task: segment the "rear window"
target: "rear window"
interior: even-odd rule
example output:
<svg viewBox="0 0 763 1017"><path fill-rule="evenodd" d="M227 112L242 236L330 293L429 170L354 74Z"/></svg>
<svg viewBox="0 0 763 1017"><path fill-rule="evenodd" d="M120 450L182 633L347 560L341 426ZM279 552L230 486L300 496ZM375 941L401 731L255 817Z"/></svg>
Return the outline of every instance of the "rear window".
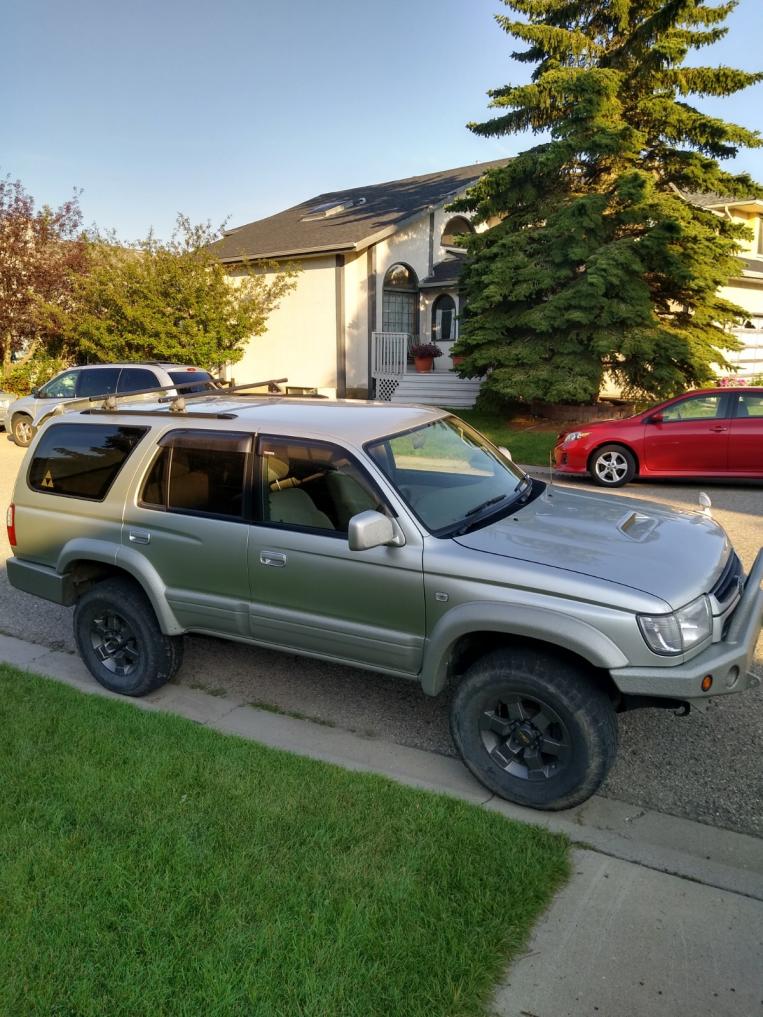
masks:
<svg viewBox="0 0 763 1017"><path fill-rule="evenodd" d="M211 388L212 379L208 372L199 369L189 370L172 370L168 372L173 383L177 385L183 385L195 383L192 388L184 388L181 393L186 395L205 391Z"/></svg>
<svg viewBox="0 0 763 1017"><path fill-rule="evenodd" d="M97 501L104 499L120 470L148 429L143 427L74 423L63 423L50 426L41 437L28 472L28 487L40 492Z"/></svg>

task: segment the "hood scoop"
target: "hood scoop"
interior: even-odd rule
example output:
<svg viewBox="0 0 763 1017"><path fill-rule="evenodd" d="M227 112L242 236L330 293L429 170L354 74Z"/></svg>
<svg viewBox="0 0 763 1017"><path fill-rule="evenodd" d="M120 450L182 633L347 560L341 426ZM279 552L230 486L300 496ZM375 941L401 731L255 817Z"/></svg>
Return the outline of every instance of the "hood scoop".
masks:
<svg viewBox="0 0 763 1017"><path fill-rule="evenodd" d="M637 511L631 511L617 525L617 529L624 535L632 540L639 541L645 540L653 531L657 524L657 520L653 517Z"/></svg>

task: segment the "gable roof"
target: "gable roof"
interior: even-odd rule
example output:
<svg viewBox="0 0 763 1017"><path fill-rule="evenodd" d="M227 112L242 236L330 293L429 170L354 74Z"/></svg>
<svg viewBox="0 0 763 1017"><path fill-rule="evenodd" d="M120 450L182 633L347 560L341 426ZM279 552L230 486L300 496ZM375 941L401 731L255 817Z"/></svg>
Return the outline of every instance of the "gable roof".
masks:
<svg viewBox="0 0 763 1017"><path fill-rule="evenodd" d="M269 217L226 231L221 239L209 247L222 262L233 262L245 259L288 257L311 253L362 250L372 242L393 232L401 223L424 213L431 206L441 205L477 181L487 170L505 165L508 160L501 159L378 184L322 194Z"/></svg>

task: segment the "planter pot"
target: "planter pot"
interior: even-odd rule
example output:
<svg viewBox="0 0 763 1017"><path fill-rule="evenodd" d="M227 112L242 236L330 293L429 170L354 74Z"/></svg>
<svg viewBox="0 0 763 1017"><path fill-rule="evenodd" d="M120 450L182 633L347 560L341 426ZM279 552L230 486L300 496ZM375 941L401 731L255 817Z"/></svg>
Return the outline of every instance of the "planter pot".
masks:
<svg viewBox="0 0 763 1017"><path fill-rule="evenodd" d="M414 357L415 370L420 373L432 372L433 366L433 357L429 356L430 357Z"/></svg>
<svg viewBox="0 0 763 1017"><path fill-rule="evenodd" d="M453 355L451 358L453 368L459 367L463 362L465 360L465 356L461 355Z"/></svg>

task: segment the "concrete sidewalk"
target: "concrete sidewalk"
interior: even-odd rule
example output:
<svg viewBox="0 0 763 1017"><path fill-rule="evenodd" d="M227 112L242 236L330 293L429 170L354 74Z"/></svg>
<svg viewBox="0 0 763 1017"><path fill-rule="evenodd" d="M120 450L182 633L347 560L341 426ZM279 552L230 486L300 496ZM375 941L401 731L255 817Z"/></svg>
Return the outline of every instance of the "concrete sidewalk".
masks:
<svg viewBox="0 0 763 1017"><path fill-rule="evenodd" d="M343 730L253 708L238 701L171 684L138 701L111 694L95 683L77 656L0 635L0 660L58 680L82 691L120 700L144 709L172 712L217 730L357 770L373 771L413 786L452 795L513 818L567 834L576 845L572 878L538 925L527 951L512 967L496 994L493 1009L504 1017L763 1017L763 842L758 839L597 797L566 813L539 813L499 800L478 784L457 760L361 736Z"/></svg>

